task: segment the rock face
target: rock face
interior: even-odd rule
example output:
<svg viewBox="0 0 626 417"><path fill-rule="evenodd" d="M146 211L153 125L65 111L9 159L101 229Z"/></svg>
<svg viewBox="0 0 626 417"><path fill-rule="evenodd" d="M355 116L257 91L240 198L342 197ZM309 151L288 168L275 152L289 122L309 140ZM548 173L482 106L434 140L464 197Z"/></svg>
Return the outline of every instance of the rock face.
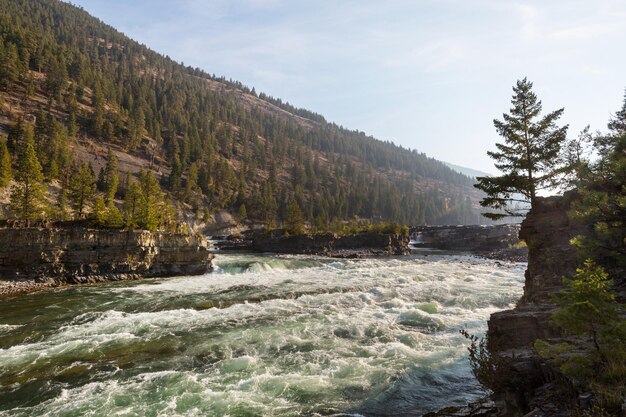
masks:
<svg viewBox="0 0 626 417"><path fill-rule="evenodd" d="M578 198L576 193L570 192L561 197L557 196L539 200L523 222L518 236L525 241L529 249L528 267L525 273L524 295L515 309L494 313L489 322L489 333L491 348L498 350L531 346L538 337L544 338L553 333L548 322L549 316L554 309L554 304L550 302L549 296L563 289L563 277L574 273L580 261L574 247L570 244L570 240L577 235L585 233L585 229L580 225L573 222L567 215L573 201Z"/></svg>
<svg viewBox="0 0 626 417"><path fill-rule="evenodd" d="M409 239L407 235L388 233L365 232L348 235L342 235L334 233L322 233L291 235L284 235L282 231L275 231L267 233L252 232L243 238L226 238L216 243L216 246L222 250L248 250L260 252L267 252L291 254L302 254L317 255L344 258L353 258L365 256L381 256L404 255L409 253Z"/></svg>
<svg viewBox="0 0 626 417"><path fill-rule="evenodd" d="M578 197L575 192L568 192L564 196L541 199L528 214L521 227L519 235L526 243L529 249L528 258L528 268L525 274L524 294L515 309L492 314L488 324L489 351L493 354L498 354L509 359L507 381L503 381L503 389L493 394L501 416L522 416L540 406L545 409L551 400L545 397L554 394L556 385L562 387L568 385L559 371L552 368L534 353L532 347L536 339L559 338L559 332L550 325L550 317L556 307L548 297L564 288L562 281L565 275L572 275L580 261L576 252L570 241L574 236L585 232L584 228L569 219L567 212ZM558 411L541 415L558 416Z"/></svg>
<svg viewBox="0 0 626 417"><path fill-rule="evenodd" d="M520 228L520 224L506 224L502 225L477 225L455 226L422 226L411 228L411 236L416 247L422 247L446 250L485 251L490 251L507 248L515 245L519 243L519 239L518 235Z"/></svg>
<svg viewBox="0 0 626 417"><path fill-rule="evenodd" d="M340 235L333 233L324 233L271 237L273 236L257 237L253 238L253 247L256 251L295 254L312 254L336 257L356 257L372 255L384 256L405 255L409 253L409 238L400 234L389 234L364 232L351 235Z"/></svg>
<svg viewBox="0 0 626 417"><path fill-rule="evenodd" d="M144 231L101 230L81 227L24 227L20 228L0 228L0 278L4 284L29 280L47 283L54 285L127 279L142 277L159 277L179 275L193 275L202 274L212 269L211 258L206 240L200 236Z"/></svg>

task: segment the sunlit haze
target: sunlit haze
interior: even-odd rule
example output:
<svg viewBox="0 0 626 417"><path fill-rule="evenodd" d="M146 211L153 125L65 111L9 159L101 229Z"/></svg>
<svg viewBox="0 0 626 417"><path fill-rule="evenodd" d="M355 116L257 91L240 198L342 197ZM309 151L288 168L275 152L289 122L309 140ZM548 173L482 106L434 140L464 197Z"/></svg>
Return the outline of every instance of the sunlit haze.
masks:
<svg viewBox="0 0 626 417"><path fill-rule="evenodd" d="M567 1L509 1L411 0L369 1L203 0L168 1L78 0L74 3L136 40L176 60L234 80L298 106L323 114L328 121L415 149L441 160L488 172L496 171L486 153L498 139L491 121L508 110L512 84L527 75L547 110L565 107L564 123L570 123L570 136L574 136L588 123L593 130L604 130L611 113L620 108L625 84L626 56L622 53L626 40L626 2L609 0Z"/></svg>

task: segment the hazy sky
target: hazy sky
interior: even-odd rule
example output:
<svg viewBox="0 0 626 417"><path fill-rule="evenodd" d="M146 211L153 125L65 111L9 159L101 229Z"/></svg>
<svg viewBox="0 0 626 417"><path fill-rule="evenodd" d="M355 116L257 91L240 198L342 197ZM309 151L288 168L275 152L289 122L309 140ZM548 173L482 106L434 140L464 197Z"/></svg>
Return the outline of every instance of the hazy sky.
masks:
<svg viewBox="0 0 626 417"><path fill-rule="evenodd" d="M509 109L512 84L526 75L533 83L546 111L565 107L564 123L570 123L570 136L574 136L586 125L603 131L612 112L621 107L626 80L626 0L566 0L522 1L492 0L149 0L72 0L92 14L153 49L192 66L233 79L301 107L320 113L328 120L418 150L442 160L494 173L492 161L484 154L499 140L491 121Z"/></svg>

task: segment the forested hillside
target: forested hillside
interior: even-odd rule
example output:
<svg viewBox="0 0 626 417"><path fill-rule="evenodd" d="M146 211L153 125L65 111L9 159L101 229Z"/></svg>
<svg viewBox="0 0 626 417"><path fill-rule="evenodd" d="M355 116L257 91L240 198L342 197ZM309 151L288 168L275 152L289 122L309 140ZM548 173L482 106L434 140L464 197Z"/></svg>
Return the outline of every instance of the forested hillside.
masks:
<svg viewBox="0 0 626 417"><path fill-rule="evenodd" d="M243 219L275 225L298 213L314 227L324 228L334 221L355 218L396 221L409 224L480 223L473 180L424 155L327 122L322 116L293 106L232 81L210 75L201 70L185 67L134 41L75 6L54 0L0 0L0 183L4 217L30 218L45 217L65 219L90 214L113 226L158 227L185 212L207 222L216 210L226 209ZM28 192L33 189L31 208Z"/></svg>

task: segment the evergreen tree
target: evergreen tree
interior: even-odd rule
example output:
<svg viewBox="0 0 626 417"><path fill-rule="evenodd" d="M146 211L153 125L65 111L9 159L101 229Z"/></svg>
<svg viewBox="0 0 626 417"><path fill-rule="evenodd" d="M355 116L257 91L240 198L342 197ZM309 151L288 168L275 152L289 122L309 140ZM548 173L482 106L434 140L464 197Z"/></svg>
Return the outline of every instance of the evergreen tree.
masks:
<svg viewBox="0 0 626 417"><path fill-rule="evenodd" d="M45 186L43 183L44 178L41 166L37 158L34 146L32 140L28 140L26 143L22 144L17 161L17 167L15 175L16 184L12 188L10 200L11 207L14 217L21 219L30 220L38 218L42 216L42 210L45 200Z"/></svg>
<svg viewBox="0 0 626 417"><path fill-rule="evenodd" d="M108 205L106 213L105 224L107 227L116 229L121 228L124 224L124 220L122 215L119 209L112 202Z"/></svg>
<svg viewBox="0 0 626 417"><path fill-rule="evenodd" d="M5 89L7 88L18 79L20 70L19 69L19 55L18 50L15 44L11 42L5 44L0 41L0 89Z"/></svg>
<svg viewBox="0 0 626 417"><path fill-rule="evenodd" d="M160 220L163 199L159 184L151 171L147 171L140 174L140 186L141 188L139 204L139 220L138 225L142 228L147 230L154 231L158 229L161 223L161 218Z"/></svg>
<svg viewBox="0 0 626 417"><path fill-rule="evenodd" d="M46 79L45 86L50 99L60 100L62 92L64 91L68 77L66 65L61 56L61 59L52 58L48 66L48 71L46 75Z"/></svg>
<svg viewBox="0 0 626 417"><path fill-rule="evenodd" d="M73 206L79 218L83 216L84 209L88 201L91 200L95 192L95 185L94 176L90 166L84 162L79 168L74 170L70 178L69 189L69 196Z"/></svg>
<svg viewBox="0 0 626 417"><path fill-rule="evenodd" d="M64 221L70 219L70 215L68 207L68 199L66 187L62 187L58 195L57 204L57 219Z"/></svg>
<svg viewBox="0 0 626 417"><path fill-rule="evenodd" d="M301 234L304 230L304 218L300 207L297 202L295 198L291 198L287 206L286 217L286 228L289 233L294 234Z"/></svg>
<svg viewBox="0 0 626 417"><path fill-rule="evenodd" d="M6 187L11 179L12 168L11 167L11 159L9 151L5 140L0 140L0 188Z"/></svg>
<svg viewBox="0 0 626 417"><path fill-rule="evenodd" d="M568 126L557 127L556 122L561 116L564 110L560 109L541 117L542 105L532 90L533 84L526 79L517 82L513 90L512 107L509 114L503 114L503 121L494 120L494 125L500 136L504 137L504 143L496 143L498 151L487 154L496 161L495 166L505 174L495 177L478 177L475 187L488 194L481 202L482 207L490 207L500 211L483 213L486 218L497 219L508 216L521 216L526 210L526 205L534 206L539 191L555 187L565 170L559 159L561 147L566 138ZM512 204L523 204L521 208L512 207Z"/></svg>
<svg viewBox="0 0 626 417"><path fill-rule="evenodd" d="M94 201L92 213L91 217L95 222L99 226L103 226L106 224L107 208L104 199L101 195L97 195Z"/></svg>
<svg viewBox="0 0 626 417"><path fill-rule="evenodd" d="M142 194L139 184L134 179L130 179L126 190L123 209L124 225L126 228L131 229L138 227L139 223L139 217Z"/></svg>
<svg viewBox="0 0 626 417"><path fill-rule="evenodd" d="M582 169L577 170L579 174L578 191L582 198L573 204L573 208L569 215L583 224L593 224L593 229L585 236L578 236L574 242L583 252L586 257L590 257L611 271L626 267L626 182L626 96L623 107L609 123L610 134L601 135L594 138L594 145L598 158L592 162L587 162Z"/></svg>
<svg viewBox="0 0 626 417"><path fill-rule="evenodd" d="M615 300L615 294L610 289L612 282L603 268L598 266L588 258L582 268L578 268L574 277L563 279L567 289L554 297L554 300L560 308L552 317L554 323L568 333L576 335L584 335L589 337L594 347L599 353L602 349L601 343L602 330L609 326L615 325L619 323L618 305Z"/></svg>
<svg viewBox="0 0 626 417"><path fill-rule="evenodd" d="M117 192L119 184L118 167L118 162L117 158L109 147L104 173L104 190L106 198L107 204L113 201Z"/></svg>
<svg viewBox="0 0 626 417"><path fill-rule="evenodd" d="M243 222L244 221L246 220L248 216L245 204L242 203L239 207L238 214L239 221Z"/></svg>

